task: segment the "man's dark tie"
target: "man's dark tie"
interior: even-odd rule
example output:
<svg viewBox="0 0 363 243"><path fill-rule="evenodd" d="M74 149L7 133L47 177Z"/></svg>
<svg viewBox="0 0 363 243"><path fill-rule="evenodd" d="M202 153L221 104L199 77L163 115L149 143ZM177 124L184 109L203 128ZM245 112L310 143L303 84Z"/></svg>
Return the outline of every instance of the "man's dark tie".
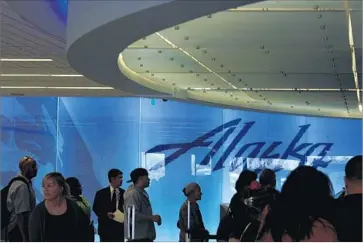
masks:
<svg viewBox="0 0 363 243"><path fill-rule="evenodd" d="M114 212L116 211L116 191L114 188L111 202L112 208L111 207L113 213Z"/></svg>

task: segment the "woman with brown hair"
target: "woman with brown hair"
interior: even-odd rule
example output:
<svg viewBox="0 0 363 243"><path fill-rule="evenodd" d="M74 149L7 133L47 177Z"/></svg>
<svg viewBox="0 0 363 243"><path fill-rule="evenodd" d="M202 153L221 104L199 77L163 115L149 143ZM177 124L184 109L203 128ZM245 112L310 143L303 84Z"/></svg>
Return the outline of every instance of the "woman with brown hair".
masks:
<svg viewBox="0 0 363 243"><path fill-rule="evenodd" d="M33 242L83 242L89 241L89 220L77 204L68 198L69 194L69 188L62 174L57 172L53 172L46 175L43 179L42 183L44 198L43 202L37 205L30 218L29 231L30 241Z"/></svg>

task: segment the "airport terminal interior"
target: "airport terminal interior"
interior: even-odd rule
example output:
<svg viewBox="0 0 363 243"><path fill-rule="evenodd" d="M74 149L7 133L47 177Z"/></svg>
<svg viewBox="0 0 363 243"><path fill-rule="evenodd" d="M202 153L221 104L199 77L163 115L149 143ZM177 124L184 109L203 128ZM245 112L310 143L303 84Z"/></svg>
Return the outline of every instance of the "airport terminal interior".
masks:
<svg viewBox="0 0 363 243"><path fill-rule="evenodd" d="M49 222L53 222L50 203L52 183L76 178L92 224L94 241L112 241L106 228L117 227L123 239L141 241L194 241L189 218L194 218L207 233L195 241L215 241L223 220L230 214L231 199L240 192L238 188L243 173L251 172L254 176L243 189L249 196L264 187L261 177L266 170L273 174L273 188L281 193L281 202L287 198L288 188L299 168L312 169L311 181L302 181L297 190L314 183L318 186L320 176L327 176L331 183L331 197L349 196L349 162L362 153L362 0L356 0L154 0L99 0L50 0L24 1L0 0L0 154L1 189L9 186L6 199L1 198L3 223L3 204L10 213L9 228L25 210L34 221L37 209L44 206ZM35 204L26 199L29 210L18 209L10 181L20 174L26 177L26 195L34 195ZM51 227L39 228L30 221L28 234L15 224L18 234L29 241L56 241L51 236ZM113 204L114 182L120 189L115 209L104 213L97 203L103 187L111 197L106 198L107 203ZM272 223L274 209L271 205L256 209L260 216L271 206L264 221L259 220L261 241L268 241L270 235L261 222ZM147 204L139 207L135 200L126 208L131 193L134 200L142 182L145 188L140 195ZM152 209L149 222L138 220L144 207ZM35 175L25 169L28 162L36 166ZM72 190L71 181L63 184L61 198L68 187ZM311 241L335 241L324 235ZM242 234L222 239L242 241ZM281 237L282 241L295 241L292 234ZM336 238L343 242L343 236L336 225ZM246 194L242 194L243 207L249 206ZM187 209L187 223L183 226L184 205ZM9 242L14 235L7 231L6 237ZM361 181L361 173L352 179ZM47 186L47 178L56 178ZM68 238L62 241L83 241ZM65 202L73 202L67 195ZM66 204L67 213L72 204ZM145 175L150 181L142 181Z"/></svg>

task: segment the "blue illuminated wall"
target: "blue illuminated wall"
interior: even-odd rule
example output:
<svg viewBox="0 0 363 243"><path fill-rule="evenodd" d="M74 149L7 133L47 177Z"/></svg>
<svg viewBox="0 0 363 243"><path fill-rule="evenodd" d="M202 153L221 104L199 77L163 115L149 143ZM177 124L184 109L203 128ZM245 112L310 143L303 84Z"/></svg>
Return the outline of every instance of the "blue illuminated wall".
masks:
<svg viewBox="0 0 363 243"><path fill-rule="evenodd" d="M68 0L46 0L50 5L52 9L56 15L62 22L66 23L68 11Z"/></svg>
<svg viewBox="0 0 363 243"><path fill-rule="evenodd" d="M1 185L5 184L18 172L18 159L25 155L33 155L39 163L39 174L34 182L38 200L42 200L41 187L41 179L44 174L56 170L62 172L66 176L77 176L82 182L86 196L92 203L95 191L107 185L107 173L109 169L115 167L124 171L126 180L132 168L143 166L149 170L152 180L149 190L154 212L160 214L163 219L163 225L157 228L157 240L178 240L178 232L176 225L179 208L184 199L181 190L187 182L196 181L201 184L203 191L203 199L200 204L206 225L211 232L215 233L219 220L219 203L228 202L232 195L235 180L242 168L249 168L258 172L265 167L272 168L277 172L278 187L280 187L289 172L300 164L307 164L317 167L328 174L333 181L334 189L338 192L343 186L344 165L350 156L362 153L361 120L321 118L232 110L174 102L164 102L157 100L154 106L149 99L129 98L1 98Z"/></svg>

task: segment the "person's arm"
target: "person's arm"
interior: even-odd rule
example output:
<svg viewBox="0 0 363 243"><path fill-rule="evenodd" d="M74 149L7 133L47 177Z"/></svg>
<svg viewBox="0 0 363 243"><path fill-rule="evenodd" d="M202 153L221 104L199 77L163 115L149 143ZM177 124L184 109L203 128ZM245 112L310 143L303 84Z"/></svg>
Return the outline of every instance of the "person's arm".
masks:
<svg viewBox="0 0 363 243"><path fill-rule="evenodd" d="M104 206L102 202L102 196L101 192L103 191L98 191L95 196L94 202L93 204L93 208L92 208L94 213L95 213L99 220L104 220L108 219L107 213L108 213Z"/></svg>
<svg viewBox="0 0 363 243"><path fill-rule="evenodd" d="M23 212L25 213L17 214L17 221L18 227L22 236L24 242L29 242L29 235L28 228L29 230L28 224L30 216L30 212Z"/></svg>
<svg viewBox="0 0 363 243"><path fill-rule="evenodd" d="M119 190L120 195L119 198L119 209L123 214L124 212L124 197L125 189L124 191L121 187Z"/></svg>
<svg viewBox="0 0 363 243"><path fill-rule="evenodd" d="M243 232L244 228L247 224L246 225L246 221L248 221L248 216L245 211L245 206L241 200L239 195L235 194L232 198L230 204L230 209L233 216L233 222L234 222L232 235L231 233L230 238L235 238L239 240Z"/></svg>
<svg viewBox="0 0 363 243"><path fill-rule="evenodd" d="M28 227L29 217L31 212L30 197L28 186L24 183L20 183L11 196L14 204L15 213L17 218L17 224L20 231L23 241L29 242L29 236Z"/></svg>
<svg viewBox="0 0 363 243"><path fill-rule="evenodd" d="M199 221L203 219L198 217L199 211L198 213L199 207L195 204L191 204L190 207L190 221L189 219L190 225L189 232L191 236L191 239L199 241L204 241L204 240L209 234L207 230L203 227L201 226L203 225L201 221ZM188 207L185 203L182 209L182 216L184 224L185 229L188 229Z"/></svg>
<svg viewBox="0 0 363 243"><path fill-rule="evenodd" d="M30 214L29 221L29 225L28 229L29 239L28 241L33 242L40 242L42 241L41 236L41 220L39 207L43 204L41 204L37 206L33 213Z"/></svg>
<svg viewBox="0 0 363 243"><path fill-rule="evenodd" d="M188 230L188 208L187 204L183 204L182 208L181 209L181 215L180 213L182 224L181 226L184 231L185 231L189 230L191 232L193 228L194 224L194 218L192 216L192 207L191 205L190 216L190 227Z"/></svg>

